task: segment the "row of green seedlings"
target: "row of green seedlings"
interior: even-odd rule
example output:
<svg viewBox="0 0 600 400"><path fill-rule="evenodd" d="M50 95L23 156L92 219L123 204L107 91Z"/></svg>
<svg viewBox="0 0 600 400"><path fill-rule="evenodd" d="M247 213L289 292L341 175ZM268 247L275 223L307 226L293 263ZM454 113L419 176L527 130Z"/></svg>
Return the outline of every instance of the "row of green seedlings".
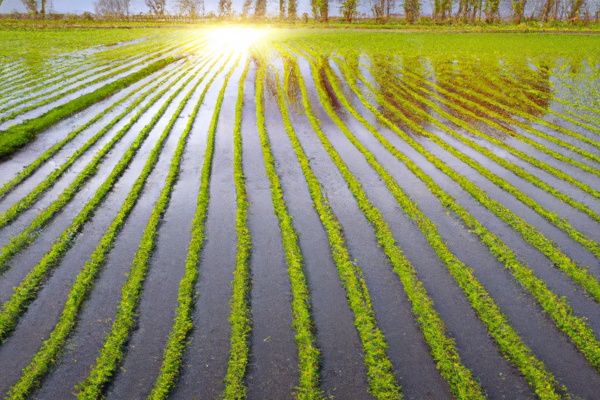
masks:
<svg viewBox="0 0 600 400"><path fill-rule="evenodd" d="M118 101L114 103L108 108L104 110L88 122L69 133L64 139L52 146L20 172L12 179L0 188L0 199L30 176L61 149L84 131L135 95L139 95L125 110L112 119L71 155L67 159L64 163L54 170L40 183L25 196L15 203L0 216L0 229L16 219L20 214L31 207L64 173L70 167L120 121L128 115L155 91L181 71L178 67L185 62L180 61L171 69L158 70L159 74L153 77Z"/></svg>
<svg viewBox="0 0 600 400"><path fill-rule="evenodd" d="M32 83L28 82L23 83L28 90L24 92L18 90L18 88L11 88L13 96L0 101L0 105L5 105L0 109L0 113L11 111L15 112L17 107L23 104L28 103L43 97L55 96L59 94L66 88L71 88L82 81L91 77L96 77L94 83L100 82L102 78L103 74L113 72L117 69L120 71L126 71L123 67L127 67L134 63L132 66L139 65L140 60L145 59L152 59L149 57L163 55L163 52L170 49L165 45L149 54L145 53L135 53L125 59L111 63L107 61L104 65L98 66L93 66L86 70L82 71L77 71L70 76L59 77L61 78L58 84L52 81L46 82L40 87L31 87ZM6 105L4 104L16 99L17 101ZM79 88L86 87L82 85L78 85ZM7 116L4 120L10 119ZM50 91L44 89L51 89L51 93ZM16 116L20 114L13 114Z"/></svg>
<svg viewBox="0 0 600 400"><path fill-rule="evenodd" d="M590 82L597 82L598 77L591 74L582 75L566 74L568 77L558 76L561 88L570 90L567 94L566 98L556 96L553 100L562 105L566 106L564 111L572 117L580 120L594 124L594 121L600 112L600 101L596 100L600 97L600 91ZM568 82L569 77L574 81L579 78L578 85ZM552 80L551 84L555 87L557 86ZM580 86L585 84L585 90Z"/></svg>
<svg viewBox="0 0 600 400"><path fill-rule="evenodd" d="M172 84L166 86L156 94L132 116L129 120L95 155L65 190L61 193L59 197L38 214L23 231L11 239L0 251L0 273L4 273L10 267L8 263L12 258L35 240L42 230L77 194L86 183L95 176L102 162L118 142L128 133L130 129L153 104L157 101L190 71L195 67L190 65L185 73L180 73ZM51 174L43 181L28 195L2 215L2 226L13 220L23 211L30 207L41 194L55 183L58 177ZM125 113L115 118L109 125L114 125L116 118L121 119L135 110L138 104L132 104ZM107 126L95 136L101 136L111 129ZM81 156L80 152L76 152L75 157ZM153 93L148 91L147 95Z"/></svg>
<svg viewBox="0 0 600 400"><path fill-rule="evenodd" d="M122 288L122 297L117 309L117 313L109 333L106 337L99 355L87 378L76 386L78 399L96 399L101 397L106 385L111 381L124 357L126 344L136 323L136 313L140 296L143 290L143 284L150 265L150 260L156 244L156 238L160 221L167 208L179 171L186 143L195 115L193 115L187 128L180 138L165 184L144 231L139 247L132 262L127 279ZM199 84L199 81L190 92L177 111L173 116L161 139L165 139L183 108ZM219 112L224 96L224 92L230 77L237 65L238 59L226 75L215 108L215 114ZM194 110L197 113L209 88L227 63L224 63L221 69L217 70L206 86ZM210 139L214 148L215 127L214 132L209 132ZM157 160L161 149L151 156ZM150 165L150 157L147 164Z"/></svg>
<svg viewBox="0 0 600 400"><path fill-rule="evenodd" d="M364 156L373 169L379 174L400 206L417 224L423 234L465 294L465 295L504 355L515 364L541 398L560 398L557 392L558 384L553 376L519 337L485 289L468 268L451 252L438 232L436 227L401 188L387 171L353 134L338 115L330 102L323 83L318 74L318 65L307 56L322 106L343 133ZM376 230L382 225L386 227L385 234L386 242L381 243L392 264L394 270L400 278L413 306L413 313L421 324L425 336L441 374L448 382L454 395L458 397L467 397L471 396L467 390L472 389L471 374L463 365L465 377L458 376L456 366L460 359L454 344L444 352L439 351L439 343L443 338L444 326L425 290L418 281L417 274L408 260L393 258L395 252L401 254L382 215L378 212L378 220L370 219ZM370 203L356 178L350 173L347 166L324 134L320 131L319 138L340 170L359 203L363 202L374 208ZM342 95L340 89L329 80L329 87L336 91L336 96ZM338 98L346 108L351 106L346 99ZM420 296L411 292L414 287L421 289ZM429 304L430 308L423 308L420 304ZM480 391L476 396L482 396Z"/></svg>
<svg viewBox="0 0 600 400"><path fill-rule="evenodd" d="M566 121L584 128L595 133L600 133L598 129L581 123L551 109L547 109L539 105L526 96L521 92L512 93L518 99L511 101L511 96L504 96L502 90L495 90L495 88L501 88L503 84L502 77L494 76L486 76L483 78L491 84L487 85L482 85L475 89L469 89L464 86L460 87L458 85L453 87L457 91L474 96L475 98L506 110L512 114L539 124L568 136L579 138L582 136L558 124L546 120L533 114L521 110L519 106L514 103L515 101L519 104L524 104L532 110L536 110L544 115L548 112ZM532 127L528 124L523 123L516 120L510 120L516 125L532 134L549 141L553 141L557 144L561 145L565 142ZM524 90L539 93L533 88L527 86L522 89ZM510 85L517 85L520 83L514 80L509 80ZM460 77L464 80L468 77Z"/></svg>
<svg viewBox="0 0 600 400"><path fill-rule="evenodd" d="M77 276L71 288L63 311L49 338L45 341L28 366L24 368L19 381L13 385L6 397L12 399L25 399L38 387L49 372L63 349L65 344L75 327L85 300L93 288L95 280L101 272L109 253L141 194L148 179L157 162L164 145L177 119L193 94L210 71L206 71L204 75L195 83L172 116L149 156L141 173L136 180L126 199L96 248ZM178 174L187 138L201 103L199 102L190 116L186 127L180 138L170 166L169 173L163 190L156 204L150 220L155 225L168 204L168 200ZM135 262L141 262L141 249L136 255ZM188 80L181 88L183 90L192 80ZM128 281L134 279L130 276Z"/></svg>
<svg viewBox="0 0 600 400"><path fill-rule="evenodd" d="M439 169L458 183L483 205L508 224L518 231L525 240L546 255L552 262L581 286L598 302L600 302L600 282L585 268L580 268L538 229L521 218L497 201L492 198L482 190L449 167L439 159L427 151L422 145L411 139L410 143L431 162ZM376 91L377 102L385 107L397 117L405 122L413 131L435 140L437 137L431 134L408 118L379 94ZM403 139L408 136L386 118L386 125L391 124L395 133L400 134ZM468 162L468 157L461 153L454 151L454 155L464 162ZM455 149L438 139L440 146L449 152ZM579 241L589 244L588 249L595 249L592 241L588 239ZM492 182L499 186L503 184L502 180L493 178ZM345 70L347 74L352 76L356 73ZM527 202L535 203L532 199L527 198ZM369 102L369 108L373 106ZM549 217L553 217L552 212Z"/></svg>
<svg viewBox="0 0 600 400"><path fill-rule="evenodd" d="M114 58L98 63L93 64L88 68L82 68L82 66L90 62L80 63L74 63L67 68L61 69L62 68L53 69L51 74L36 74L33 78L20 83L15 81L8 89L11 95L0 98L0 106L10 101L17 98L24 99L29 94L37 92L55 85L58 80L63 85L52 89L55 92L68 85L68 81L73 79L80 81L87 78L92 75L96 75L101 74L121 65L125 65L139 58L139 54L146 54L150 50L158 52L166 48L166 44L158 47L154 44L150 44L141 48L134 48L128 49L131 55L126 58ZM73 73L65 74L71 70L77 70ZM33 100L30 97L26 100ZM100 68L108 66L108 68Z"/></svg>
<svg viewBox="0 0 600 400"><path fill-rule="evenodd" d="M142 79L176 61L178 59L173 57L168 57L154 62L139 71L117 80L93 91L54 108L39 116L14 125L0 132L0 159L5 158L34 140L43 131L62 120L76 113L84 110L101 101L106 99L117 92L128 87Z"/></svg>
<svg viewBox="0 0 600 400"><path fill-rule="evenodd" d="M115 110L137 95L139 97L134 100L135 106L132 103L127 109L127 113L122 113L102 128L101 132L105 133L106 129L113 126L138 105L151 93L163 84L179 70L176 67L171 70L166 69L156 76L150 75L145 83L131 91L126 95L99 113L86 123L72 131L63 139L48 149L22 170L13 178L0 187L0 200L13 190L21 183L39 169L49 159L62 149L80 134L93 125L101 119ZM101 137L100 132L75 152L82 154ZM53 171L52 174L58 176L75 161L74 154L65 161L67 162L56 169L62 172ZM0 227L4 225L5 216L0 216ZM160 80L160 84L155 82Z"/></svg>
<svg viewBox="0 0 600 400"><path fill-rule="evenodd" d="M0 113L11 111L10 113L0 117L0 123L13 119L30 111L60 99L84 89L89 86L108 81L113 78L121 74L129 72L133 68L142 66L154 60L160 59L164 57L176 57L186 53L192 47L196 45L195 41L190 41L189 43L182 45L178 43L160 51L140 57L135 57L133 64L123 65L118 69L110 65L101 72L108 72L107 74L101 75L91 81L80 84L74 84L69 83L59 88L67 90L55 91L54 94L49 96L47 92L42 93L32 97L23 99L4 108L0 109ZM41 98L42 100L30 104L26 104ZM24 107L16 108L21 105L25 105Z"/></svg>
<svg viewBox="0 0 600 400"><path fill-rule="evenodd" d="M507 123L516 125L528 132L542 139L553 143L561 147L578 154L583 157L596 163L600 162L600 157L576 145L534 128L530 125L526 124L497 112L484 108L482 111L484 115L488 115L492 116L496 119L501 120ZM525 135L520 134L499 124L494 123L489 119L488 125L518 139L523 142L560 160L571 164L593 174L600 176L597 168L594 168L565 156L560 152L554 151ZM468 104L477 108L478 110L482 108L477 102L471 101L460 95L460 89L455 89L454 85L438 83L438 87L433 90L433 97L440 98L435 93L436 90L448 97L454 98L455 102L447 102L446 105L460 112L466 108L457 103ZM554 130L600 150L600 142L581 134L572 131L557 124ZM469 113L470 117L477 118L473 113ZM428 86L435 87L432 83L428 81ZM418 84L422 83L420 79ZM412 75L409 71L408 75Z"/></svg>
<svg viewBox="0 0 600 400"><path fill-rule="evenodd" d="M442 102L448 102L434 93L438 92L476 110L481 114L477 115L466 108L453 103L453 108L475 120L483 122L492 127L511 136L515 136L515 132L498 123L493 122L491 118L502 118L500 114L491 109L480 106L478 102L470 100L467 96L459 97L455 94L455 90L450 91L432 83L427 80L415 79L411 93L452 122L463 129L476 136L484 139L537 167L575 186L597 198L600 198L600 192L579 180L575 179L561 170L526 153L506 144L502 141L471 127L471 125L449 114L423 96L431 96ZM513 166L512 171L578 209L598 221L598 215L594 213L585 205L576 202L569 197L544 183L532 174L528 174L520 168ZM475 142L466 140L470 146L481 152L486 152L486 156L510 170L512 164L495 155L483 146L478 146ZM448 132L455 137L459 136L451 131L434 116L424 117L421 111L422 116L442 129ZM536 142L529 142L534 148L546 147ZM431 88L430 92L422 88L423 83ZM575 160L562 156L570 163ZM415 91L422 93L422 95L415 93ZM407 77L411 72L406 72ZM504 122L510 122L507 118ZM485 115L490 117L481 116Z"/></svg>
<svg viewBox="0 0 600 400"><path fill-rule="evenodd" d="M106 68L107 74L99 76L91 81L75 86L68 84L64 86L67 90L48 96L48 93L42 93L30 98L21 100L2 109L0 109L0 113L11 111L9 114L0 117L0 123L11 120L30 111L63 98L93 85L108 81L113 78L121 74L129 72L133 68L143 66L151 61L163 58L171 58L179 56L187 52L196 43L193 43L186 46L174 45L167 49L152 54L148 56L138 57L134 64L126 65L116 70L112 65ZM40 101L29 104L24 107L18 108L17 107L41 98L44 98ZM165 56L170 53L175 53L175 55Z"/></svg>
<svg viewBox="0 0 600 400"><path fill-rule="evenodd" d="M309 287L303 268L303 259L301 250L298 243L298 236L287 208L280 180L275 167L275 161L268 136L265 118L264 88L267 71L267 60L258 55L256 59L258 63L255 80L255 99L257 124L266 172L269 180L274 210L278 219L292 293L292 302L293 328L296 333L295 338L298 348L299 369L300 375L299 384L296 389L298 398L323 398L319 385L320 352L316 342L314 322L311 313L311 304Z"/></svg>
<svg viewBox="0 0 600 400"><path fill-rule="evenodd" d="M166 343L160 370L149 398L154 400L166 399L176 384L181 368L188 338L194 326L192 318L194 303L197 296L196 289L196 284L199 276L198 267L205 237L205 225L210 197L209 189L215 146L215 139L224 92L225 84L219 94L208 131L207 143L200 180L200 184L195 211L191 227L191 240L189 245L185 262L185 271L180 283L178 294L178 303L172 328ZM238 260L243 257L238 249ZM233 68L226 78L227 81L233 70Z"/></svg>
<svg viewBox="0 0 600 400"><path fill-rule="evenodd" d="M54 91L66 86L65 82L75 79L80 81L93 75L97 75L111 70L111 67L121 66L136 60L142 55L149 55L153 52L165 51L170 43L162 40L161 43L145 42L140 45L134 46L127 46L110 52L111 56L99 58L97 54L92 61L87 59L68 65L64 69L58 68L59 69L52 68L51 72L43 74L36 73L32 75L33 70L27 69L27 75L20 81L14 81L9 88L11 95L8 99L18 98L24 99L26 94L37 92L54 85L58 82L64 85L55 89ZM28 89L25 92L21 89ZM1 104L5 104L3 100Z"/></svg>
<svg viewBox="0 0 600 400"><path fill-rule="evenodd" d="M426 99L418 93L419 89L415 86L409 91L390 83L389 77L379 77L387 85L386 89L392 89L389 93L396 103L401 104L435 125L460 142L481 153L510 171L539 187L564 202L585 213L599 223L600 217L586 205L575 201L567 195L555 189L524 169L495 155L492 151L459 133L437 119L435 115L424 111L413 104L413 99L427 105L431 109L448 120L475 135L484 138L510 152L510 148L501 141L483 134L466 123L446 112L433 102ZM574 239L581 244L596 256L600 258L600 245L572 227L567 221L561 218L555 213L547 211L536 202L505 180L484 167L479 163L465 155L448 144L436 135L428 133L424 135L442 147L447 148L449 152L464 161L470 166L487 178L525 204L559 228L565 231ZM549 168L544 168L541 162L536 163L545 170L549 172ZM434 95L441 103L442 99ZM560 176L569 176L561 172ZM373 90L372 85L368 84L369 88ZM533 161L533 157L528 156Z"/></svg>
<svg viewBox="0 0 600 400"><path fill-rule="evenodd" d="M87 202L68 227L55 242L50 250L29 273L23 281L14 290L13 294L8 301L3 304L0 313L0 340L5 339L13 330L18 322L21 315L26 311L28 306L36 297L44 282L58 265L72 245L77 233L81 231L86 222L90 219L129 165L151 131L175 98L196 75L192 74L186 80L165 102L151 120L141 131L109 175L96 192L93 198ZM41 212L39 218L47 220L54 210L50 208ZM97 169L97 165L81 173L85 176L94 173ZM73 196L69 193L79 189L72 187L64 192L62 196ZM157 101L170 89L166 88L152 100ZM19 239L30 243L25 236ZM143 113L138 112L136 119ZM58 206L62 206L59 197Z"/></svg>
<svg viewBox="0 0 600 400"><path fill-rule="evenodd" d="M225 387L222 397L228 399L246 397L246 389L244 381L249 358L249 340L252 328L250 296L251 296L251 274L249 262L252 248L252 241L247 222L248 200L243 170L243 156L242 125L244 98L244 86L250 67L251 59L247 58L246 64L239 80L235 114L233 137L234 146L233 167L234 182L236 191L236 231L237 239L236 264L232 286L232 297L230 303L231 310L229 320L231 325L230 348L230 354L227 372L225 378Z"/></svg>
<svg viewBox="0 0 600 400"><path fill-rule="evenodd" d="M389 227L378 210L370 203L359 182L354 179L346 166L326 138L309 102L304 81L294 60L289 53L284 52L285 66L284 84L288 86L291 79L298 83L302 97L303 108L312 126L332 160L337 166L355 197L360 208L374 228L377 241L401 278L409 299L427 340L436 351L438 366L443 376L448 379L453 393L472 398L483 398L482 390L469 371L462 363L455 347L454 341L448 336L446 327L433 308L433 304L408 261L396 246ZM385 353L386 344L384 336L377 327L366 285L359 269L352 261L344 239L342 227L329 207L318 180L311 169L309 160L298 139L290 120L283 92L278 81L278 101L287 132L303 171L313 202L328 235L333 257L343 285L347 292L349 304L355 315L355 324L363 345L364 356L370 387L369 392L377 398L402 398L401 388L394 379L391 363Z"/></svg>
<svg viewBox="0 0 600 400"><path fill-rule="evenodd" d="M548 315L553 319L555 323L575 344L595 368L600 370L600 346L591 328L583 317L574 316L571 308L565 298L558 296L549 289L543 280L536 277L532 271L519 261L517 255L498 237L486 228L451 196L444 191L433 179L393 145L351 105L337 84L337 80L330 69L327 73L332 87L338 99L349 113L366 127L371 134L393 155L410 169L419 179L423 181L444 207L454 212L471 232L477 235L488 248L491 254L495 256L532 295ZM376 163L375 157L355 138L346 132L347 136L364 155L370 163L382 177L392 192L396 192L396 184L386 170ZM402 136L407 138L408 143L415 142L409 136L402 133L393 123L377 110L361 95L356 91L363 104L369 108L379 120ZM426 219L420 211L409 213L420 225L425 223ZM427 154L422 147L416 150L423 150L423 155ZM422 229L427 236L428 229Z"/></svg>
<svg viewBox="0 0 600 400"><path fill-rule="evenodd" d="M572 118L551 108L546 109L538 104L527 99L525 95L521 97L529 103L530 103L531 107L545 114L547 112L565 121L589 130L597 134L600 134L600 129L596 128ZM568 135L568 130L554 123L547 121L541 117L539 123L544 125L553 129L558 130ZM524 90L525 90L535 93L539 91L534 87L524 86ZM512 83L513 81L512 77L503 75L502 78L507 80Z"/></svg>

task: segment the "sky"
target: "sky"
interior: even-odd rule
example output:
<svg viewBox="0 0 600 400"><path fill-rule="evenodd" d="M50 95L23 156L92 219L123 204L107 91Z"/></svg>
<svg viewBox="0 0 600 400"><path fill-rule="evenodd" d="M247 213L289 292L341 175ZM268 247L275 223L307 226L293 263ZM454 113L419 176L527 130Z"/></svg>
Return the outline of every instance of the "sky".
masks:
<svg viewBox="0 0 600 400"><path fill-rule="evenodd" d="M94 12L94 0L52 0L52 10L58 13L73 13ZM8 13L14 11L24 12L25 9L20 0L4 0L0 6L0 13ZM148 13L148 8L145 4L144 0L131 0L131 9L132 13ZM310 13L310 0L299 0L299 16L304 12ZM204 0L206 12L212 11L217 12L218 0ZM268 13L278 13L278 0L268 0ZM240 14L244 0L233 0L233 7L236 12ZM330 3L330 11L331 15L339 15L338 8L335 0ZM175 4L175 0L167 0L167 8L174 11Z"/></svg>

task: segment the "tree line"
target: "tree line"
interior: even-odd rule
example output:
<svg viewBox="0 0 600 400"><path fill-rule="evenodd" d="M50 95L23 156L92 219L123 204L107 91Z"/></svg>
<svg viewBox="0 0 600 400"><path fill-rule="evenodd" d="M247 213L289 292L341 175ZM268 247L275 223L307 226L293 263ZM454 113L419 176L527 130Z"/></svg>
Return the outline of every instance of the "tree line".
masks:
<svg viewBox="0 0 600 400"><path fill-rule="evenodd" d="M421 19L423 1L431 1L432 13L429 18L434 22L458 21L465 23L485 22L490 23L501 20L500 7L510 10L510 19L517 24L526 20L538 20L543 22L585 19L592 19L591 0L310 0L311 12L298 17L298 0L278 0L278 17L282 20L292 20L303 19L306 23L311 17L314 21L327 22L330 18L329 11L331 6L338 6L343 20L351 23L359 17L359 6L367 6L373 18L378 22L383 23L393 18L404 18L409 24L418 23ZM215 16L225 19L230 19L235 17L261 19L267 17L267 0L243 0L242 11L238 16L232 8L232 0L219 0L217 15L211 12L208 16ZM129 17L131 0L96 0L94 4L96 14L103 17L114 18ZM204 0L169 0L175 7L176 15L192 19L206 18ZM49 4L48 0L21 0L28 13L45 17ZM144 0L150 15L157 18L165 18L167 14L167 0ZM598 19L599 10L596 4L595 18Z"/></svg>

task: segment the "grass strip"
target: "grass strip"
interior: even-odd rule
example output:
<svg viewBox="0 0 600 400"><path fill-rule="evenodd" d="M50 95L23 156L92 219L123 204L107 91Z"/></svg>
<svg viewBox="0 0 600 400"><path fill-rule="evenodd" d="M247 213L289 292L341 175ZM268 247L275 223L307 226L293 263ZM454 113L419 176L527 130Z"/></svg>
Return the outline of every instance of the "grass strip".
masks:
<svg viewBox="0 0 600 400"><path fill-rule="evenodd" d="M266 128L264 104L264 84L266 76L266 66L262 59L256 73L255 88L255 97L257 124L267 176L270 182L273 206L278 219L282 237L282 243L286 259L292 292L292 307L293 321L292 326L296 333L295 340L298 346L299 369L300 375L299 384L296 389L298 398L311 399L324 397L319 386L320 351L317 345L314 332L315 328L311 313L310 291L303 269L303 259L296 232L285 202L280 180L275 168L275 160L271 148Z"/></svg>
<svg viewBox="0 0 600 400"><path fill-rule="evenodd" d="M229 319L231 325L230 354L227 373L225 377L225 389L221 397L227 399L242 399L246 397L246 387L244 380L249 358L249 339L252 327L250 297L251 293L251 274L249 262L252 246L252 242L247 222L248 202L243 170L243 162L242 131L241 133L244 86L250 65L249 57L238 84L238 96L235 109L234 138L234 158L233 163L234 179L236 190L236 224L237 242L236 265L232 286L231 313Z"/></svg>
<svg viewBox="0 0 600 400"><path fill-rule="evenodd" d="M167 81L177 70L173 70L169 75L156 84L148 91L138 98L120 114L112 120L93 136L80 148L75 151L62 165L51 172L46 178L24 197L13 205L0 216L0 228L13 221L19 215L37 201L38 198L55 183L58 178L70 167L92 146L112 128L117 123L138 106L155 90ZM70 133L69 135L46 151L32 163L20 172L16 177L0 188L0 197L28 177L48 159L80 133L102 118L108 112L113 110L138 92L132 91L130 94L101 113L84 125ZM164 71L157 79L167 75L168 71ZM153 82L148 82L145 87Z"/></svg>
<svg viewBox="0 0 600 400"><path fill-rule="evenodd" d="M77 112L83 111L92 105L107 98L116 92L138 81L178 60L172 56L155 62L137 72L121 78L90 93L81 96L49 111L40 116L12 126L5 130L0 132L0 160L8 156L35 139L39 133L65 118Z"/></svg>
<svg viewBox="0 0 600 400"><path fill-rule="evenodd" d="M380 103L396 116L406 123L410 128L428 138L442 148L475 170L500 188L509 193L560 229L564 231L573 239L579 243L593 254L596 258L600 259L600 244L591 239L586 235L573 228L571 224L565 219L561 218L557 213L548 211L533 199L499 176L495 174L465 154L459 151L440 138L436 135L430 133L421 126L413 121L403 112L393 105L372 87L362 76L358 78L374 93Z"/></svg>
<svg viewBox="0 0 600 400"><path fill-rule="evenodd" d="M538 230L498 202L492 199L476 185L449 167L443 162L428 151L423 146L400 129L365 98L355 82L348 78L346 82L361 102L376 118L407 143L421 154L438 169L456 182L477 201L505 222L519 233L525 241L537 249L549 259L556 266L594 297L595 301L600 302L600 285L594 276L589 273L585 268L580 268ZM396 150L392 153L408 166L413 165L407 157L403 156L401 152ZM376 138L391 151L396 148L388 142L380 133ZM343 65L337 64L345 74L353 75L355 71L349 71ZM417 176L425 176L423 173ZM410 168L415 172L415 168Z"/></svg>
<svg viewBox="0 0 600 400"><path fill-rule="evenodd" d="M119 141L127 134L129 130L149 108L165 94L170 90L170 87L166 87L157 94L140 109L129 121L124 127L120 129L104 147L96 153L91 161L78 175L68 188L64 190L58 198L36 216L26 229L15 237L11 238L10 242L0 250L0 273L5 272L9 267L8 262L19 252L35 240L40 233L42 228L61 210L72 200L83 186L87 182L95 175L102 161L115 145ZM148 124L142 131L145 138L156 122L153 118L153 124ZM126 153L128 156L133 157L133 153ZM177 81L179 81L184 74L183 73ZM141 142L134 142L141 146ZM188 71L192 69L194 67L189 67Z"/></svg>
<svg viewBox="0 0 600 400"><path fill-rule="evenodd" d="M207 143L201 175L197 204L191 227L191 240L189 245L185 263L185 271L179 287L177 308L173 326L166 344L160 371L151 393L148 398L153 400L166 399L171 391L175 386L181 366L188 336L193 328L192 314L196 292L195 288L198 277L198 266L205 236L205 224L210 194L209 189L215 145L215 139L221 105L223 99L220 92L208 132ZM227 81L233 70L227 75L222 91L223 96ZM216 77L218 73L213 76L209 86Z"/></svg>
<svg viewBox="0 0 600 400"><path fill-rule="evenodd" d="M196 114L191 115L186 129L180 138L163 189L147 224L132 263L128 277L122 289L122 297L117 309L117 313L110 332L105 339L104 344L96 361L87 378L76 386L78 399L96 399L102 396L104 388L111 380L124 356L124 347L136 322L136 312L140 296L143 290L143 283L150 264L150 259L156 244L155 240L158 230L158 226L167 207L178 175L188 136L195 117L209 88L225 66L225 62L207 84L194 110ZM200 80L189 93L172 118L162 137L167 137L183 108L200 83ZM218 113L222 102L225 88L234 68L225 77L221 92L217 101L216 112ZM151 156L157 159L160 154L160 150Z"/></svg>
<svg viewBox="0 0 600 400"><path fill-rule="evenodd" d="M433 302L419 279L413 266L398 247L390 229L379 210L371 203L360 183L350 171L345 163L321 129L310 104L304 81L300 74L298 65L294 60L293 69L299 81L305 110L322 144L342 174L348 187L356 199L359 206L373 227L379 244L383 249L391 264L394 271L400 279L411 305L412 312L418 322L442 377L448 382L452 393L459 398L483 398L482 389L460 358L454 340L450 337L446 326L434 307ZM359 150L365 150L334 111L333 106L326 100L328 96L318 75L314 63L308 59L311 64L311 71L321 103L329 116ZM405 211L414 218L416 207L398 188L388 183L393 182L386 172L382 176ZM366 156L369 163L379 172L385 171L377 162L372 155ZM425 218L422 214L418 218Z"/></svg>
<svg viewBox="0 0 600 400"><path fill-rule="evenodd" d="M171 95L153 118L140 132L135 140L114 168L112 172L98 189L93 197L76 216L70 225L55 242L51 249L29 273L14 291L9 300L3 304L0 313L0 340L4 340L12 331L18 322L20 316L27 310L28 306L36 297L47 277L60 262L66 253L71 247L77 234L91 217L129 165L137 152L151 131L173 100L194 77L193 75Z"/></svg>
<svg viewBox="0 0 600 400"><path fill-rule="evenodd" d="M164 141L159 140L140 175L136 180L124 203L92 254L79 273L72 286L62 313L49 338L45 341L28 366L24 368L21 376L18 382L12 386L5 399L26 399L41 383L59 357L64 345L76 326L79 314L84 302L93 288L95 280L105 265L107 257L119 234L142 192L150 174L156 163ZM172 119L173 123L183 108L184 102ZM188 95L187 100L204 77L203 76ZM175 157L181 158L181 152L178 146ZM175 168L172 163L170 173ZM184 132L184 136L188 134Z"/></svg>
<svg viewBox="0 0 600 400"><path fill-rule="evenodd" d="M533 272L519 262L515 253L496 236L485 228L450 196L443 191L432 179L393 146L350 105L337 83L332 71L328 68L327 73L330 84L341 104L356 118L397 158L405 164L423 181L444 206L454 211L473 232L478 235L494 256L506 266L517 280L529 291L562 331L569 336L586 357L596 368L600 368L600 344L584 318L575 317L565 299L559 297L548 289L544 281L536 277ZM365 157L369 163L383 179L389 189L405 212L415 221L440 258L448 265L449 269L469 299L473 298L474 289L482 294L482 298L488 301L489 295L466 267L447 247L434 224L402 190L385 168L378 163L375 157L349 130L329 104L328 114L334 119L345 135ZM481 308L474 307L487 327L493 327L492 337L496 339L501 335L503 343L499 343L501 350L514 362L516 353L520 362L515 362L522 370L520 363L529 363L536 367L543 366L523 344L518 344L523 350L516 349L514 338L510 338L505 328L498 324L497 318L481 313ZM532 379L531 374L523 373L540 397L552 396L556 393L547 392L547 383L553 383L555 390L557 384L548 371L534 374L536 381ZM507 345L513 348L507 351Z"/></svg>

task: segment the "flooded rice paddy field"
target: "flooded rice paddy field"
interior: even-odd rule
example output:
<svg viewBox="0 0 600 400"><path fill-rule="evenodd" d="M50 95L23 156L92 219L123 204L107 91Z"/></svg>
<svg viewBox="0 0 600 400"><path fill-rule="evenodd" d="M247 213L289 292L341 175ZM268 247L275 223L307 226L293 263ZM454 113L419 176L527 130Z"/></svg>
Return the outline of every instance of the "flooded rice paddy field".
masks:
<svg viewBox="0 0 600 400"><path fill-rule="evenodd" d="M597 398L600 388L600 37L579 35L398 33L230 28L125 35L121 41L97 39L99 47L74 45L58 54L29 58L4 54L0 68L0 142L6 143L26 125L46 123L51 112L64 114L0 160L0 395L6 398L210 399L219 398L279 399L293 398L384 399L463 398ZM20 43L41 39L23 31Z"/></svg>

